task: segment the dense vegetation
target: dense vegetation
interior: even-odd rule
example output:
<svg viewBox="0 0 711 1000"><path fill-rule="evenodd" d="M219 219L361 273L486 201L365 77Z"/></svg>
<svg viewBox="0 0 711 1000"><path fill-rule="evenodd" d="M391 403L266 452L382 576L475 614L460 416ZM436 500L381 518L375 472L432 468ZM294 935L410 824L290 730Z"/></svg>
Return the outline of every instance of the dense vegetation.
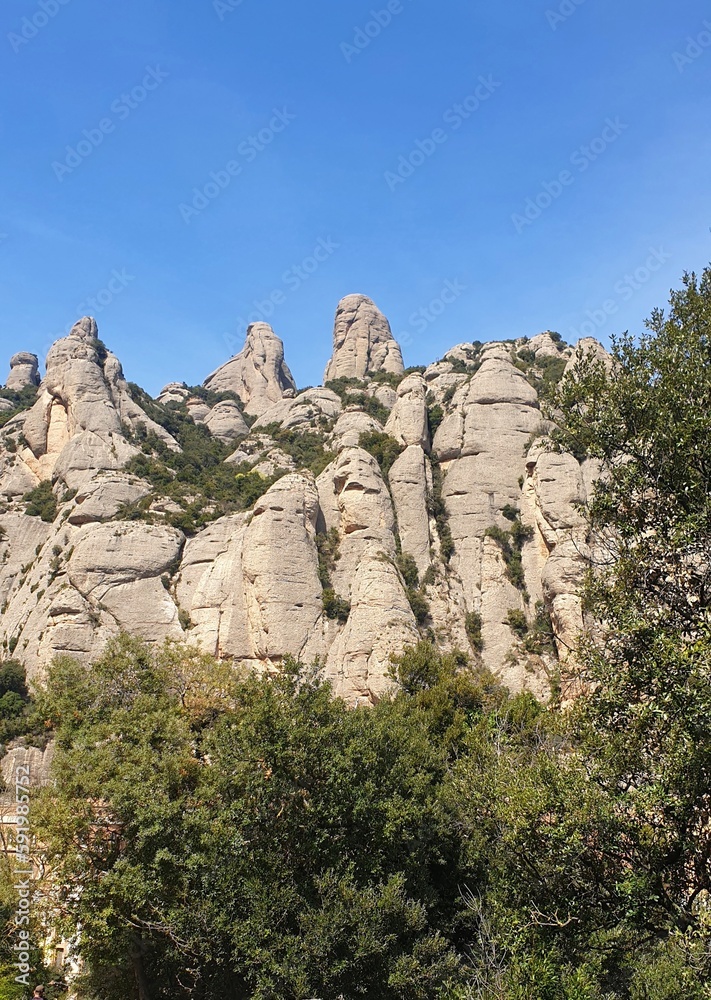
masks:
<svg viewBox="0 0 711 1000"><path fill-rule="evenodd" d="M257 677L176 643L156 650L124 635L88 670L66 659L55 663L34 712L56 739L55 784L37 795L32 818L46 852L48 895L71 929L81 924L86 973L77 988L80 1000L306 1000L310 997L382 1000L710 1000L711 987L711 269L673 295L669 314L654 313L646 336L616 342L612 367L586 355L551 397L557 424L554 445L598 458L604 473L590 506L590 572L582 594L590 627L568 669L579 696L541 706L529 695L512 696L462 652L443 655L427 641L407 650L392 664L397 692L374 707L348 710L314 669L288 661L278 677ZM550 623L539 605L533 622L511 615L520 642L538 651L551 643ZM516 509L509 509L510 530L492 534L514 567L521 537ZM320 543L323 585L337 561L338 539L333 533ZM481 620L471 614L466 627L473 654L481 648ZM401 555L398 567L411 590L419 585L410 560ZM12 913L11 879L0 882L3 916ZM387 440L372 442L386 456Z"/></svg>
<svg viewBox="0 0 711 1000"><path fill-rule="evenodd" d="M0 410L0 429L4 426L11 420L20 413L32 407L37 398L37 386L26 386L21 390L13 390L5 388L0 388L0 398L10 402L13 408L9 410Z"/></svg>
<svg viewBox="0 0 711 1000"><path fill-rule="evenodd" d="M39 517L49 524L55 520L57 513L57 501L50 481L44 481L23 496L23 501L26 505L25 509L26 515Z"/></svg>

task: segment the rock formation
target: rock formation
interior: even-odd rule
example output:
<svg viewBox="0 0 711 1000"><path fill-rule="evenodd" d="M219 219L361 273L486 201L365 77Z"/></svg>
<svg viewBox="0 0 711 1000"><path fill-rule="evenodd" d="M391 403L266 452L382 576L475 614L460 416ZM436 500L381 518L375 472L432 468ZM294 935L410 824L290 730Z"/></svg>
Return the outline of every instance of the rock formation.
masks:
<svg viewBox="0 0 711 1000"><path fill-rule="evenodd" d="M370 299L362 295L350 295L341 300L337 309L333 337L333 355L326 368L324 379L325 383L342 377L364 379L367 375L382 371L398 375L403 373L404 365L400 348L393 336L387 319Z"/></svg>
<svg viewBox="0 0 711 1000"><path fill-rule="evenodd" d="M215 392L234 392L242 401L248 414L259 416L268 408L282 399L286 392L297 389L293 377L285 361L283 343L267 323L255 323L248 328L246 341L244 349L206 378L204 384L205 388Z"/></svg>
<svg viewBox="0 0 711 1000"><path fill-rule="evenodd" d="M391 656L427 634L443 649L464 648L516 690L527 688L545 697L550 676L568 654L583 623L578 591L590 545L580 508L589 498L598 470L594 463L549 450L539 390L561 376L576 352L549 333L506 343L460 344L422 373L404 374L402 356L384 316L364 296L349 296L339 304L327 379L359 379L360 383L297 391L284 360L282 343L264 323L249 328L245 349L206 380L204 389L171 382L154 401L127 385L118 359L100 342L95 321L86 317L51 348L36 400L0 425L0 645L40 678L55 655L67 653L85 662L98 655L109 637L125 629L152 642L182 637L221 658L276 671L287 655L321 663L337 692L351 703L377 700L389 690ZM201 462L195 451L183 465L181 432L191 421L202 426L199 448L211 448L205 478L176 472ZM16 384L31 385L33 367L24 354L12 358ZM541 616L550 615L557 648L536 641L535 627ZM521 639L521 620L532 630L526 643ZM606 360L600 344L582 344ZM388 372L387 385L369 376Z"/></svg>
<svg viewBox="0 0 711 1000"><path fill-rule="evenodd" d="M19 352L10 359L10 373L7 380L6 388L17 392L28 386L38 386L40 382L38 367L38 359L36 355L26 352Z"/></svg>

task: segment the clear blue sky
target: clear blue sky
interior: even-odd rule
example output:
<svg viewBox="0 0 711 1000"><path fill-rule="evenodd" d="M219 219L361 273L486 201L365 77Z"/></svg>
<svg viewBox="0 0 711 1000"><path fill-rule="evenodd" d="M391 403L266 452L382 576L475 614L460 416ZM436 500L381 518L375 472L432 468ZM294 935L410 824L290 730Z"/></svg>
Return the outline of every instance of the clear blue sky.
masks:
<svg viewBox="0 0 711 1000"><path fill-rule="evenodd" d="M333 314L339 297L355 291L372 296L404 339L406 364L428 363L457 342L531 335L550 327L569 340L587 321L603 340L620 329L638 330L653 306L663 303L685 269L701 269L711 258L711 7L701 0L511 0L494 4L467 0L393 0L376 24L371 11L385 11L388 0L121 0L4 0L0 17L0 144L0 366L19 348L40 353L77 318L77 307L98 295L100 335L122 360L127 376L155 394L168 380L198 381L242 346L245 319L275 293L272 321L300 386L319 382L330 351ZM226 186L216 198L193 201L215 172ZM533 222L523 215L536 199L546 207Z"/></svg>

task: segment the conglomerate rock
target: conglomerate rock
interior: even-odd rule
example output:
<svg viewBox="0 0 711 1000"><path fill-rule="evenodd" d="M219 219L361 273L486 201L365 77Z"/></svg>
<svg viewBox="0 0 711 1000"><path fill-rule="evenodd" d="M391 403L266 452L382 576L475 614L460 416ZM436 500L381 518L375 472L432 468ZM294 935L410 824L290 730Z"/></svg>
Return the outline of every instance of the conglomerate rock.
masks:
<svg viewBox="0 0 711 1000"><path fill-rule="evenodd" d="M272 405L282 399L287 391L297 389L293 377L285 361L283 343L267 323L255 323L248 328L245 346L242 351L219 368L205 379L204 387L215 392L235 392L244 404L246 412L252 415L259 415Z"/></svg>
<svg viewBox="0 0 711 1000"><path fill-rule="evenodd" d="M99 655L109 637L126 630L153 643L182 638L221 658L262 670L277 671L287 655L318 663L349 704L383 698L391 687L391 657L427 635L443 649L464 648L516 690L529 689L545 698L550 673L568 656L584 623L578 591L592 546L582 512L600 472L595 463L552 451L537 389L543 375L571 365L575 352L549 333L511 343L461 344L423 372L405 376L401 352L382 313L365 296L349 296L339 304L327 378L360 381L298 391L284 361L283 344L265 323L249 327L245 349L206 380L207 393L170 382L154 402L130 389L117 358L100 342L95 321L86 317L51 348L35 405L10 417L0 431L0 646L23 662L31 676L42 677L54 656L66 653L85 663ZM175 428L175 410L208 428L234 476L265 485L250 510L219 516L219 508L197 528L185 527L166 466L162 490L136 456L180 453L181 445L165 427ZM530 655L511 624L523 616L531 627L542 613L551 615L557 649ZM418 626L411 604L414 585L403 578L406 556L413 558L429 614ZM33 382L31 355L13 357L18 389ZM28 513L37 486L51 509ZM600 344L584 341L581 348L610 363ZM194 507L209 506L195 485Z"/></svg>

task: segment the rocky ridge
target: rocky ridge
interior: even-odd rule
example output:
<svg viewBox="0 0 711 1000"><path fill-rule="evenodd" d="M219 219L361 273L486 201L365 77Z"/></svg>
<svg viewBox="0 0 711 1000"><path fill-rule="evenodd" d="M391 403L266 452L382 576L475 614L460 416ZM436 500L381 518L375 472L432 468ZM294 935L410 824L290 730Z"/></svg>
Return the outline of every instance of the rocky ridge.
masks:
<svg viewBox="0 0 711 1000"><path fill-rule="evenodd" d="M266 323L250 326L244 350L196 386L171 382L155 400L125 380L119 360L99 340L96 322L86 317L50 349L40 385L34 355L15 354L0 409L0 645L39 677L55 655L68 654L85 661L98 654L109 637L124 629L153 642L185 638L216 656L274 670L287 655L321 663L339 693L351 703L377 700L389 688L390 655L426 636L443 648L462 648L496 672L511 688L546 695L583 622L577 591L585 565L587 533L580 512L598 473L593 463L546 449L541 397L573 361L576 351L549 333L505 343L462 343L427 368L407 371L387 321L370 299L350 295L339 304L325 386L298 392L285 360L283 343Z"/></svg>

